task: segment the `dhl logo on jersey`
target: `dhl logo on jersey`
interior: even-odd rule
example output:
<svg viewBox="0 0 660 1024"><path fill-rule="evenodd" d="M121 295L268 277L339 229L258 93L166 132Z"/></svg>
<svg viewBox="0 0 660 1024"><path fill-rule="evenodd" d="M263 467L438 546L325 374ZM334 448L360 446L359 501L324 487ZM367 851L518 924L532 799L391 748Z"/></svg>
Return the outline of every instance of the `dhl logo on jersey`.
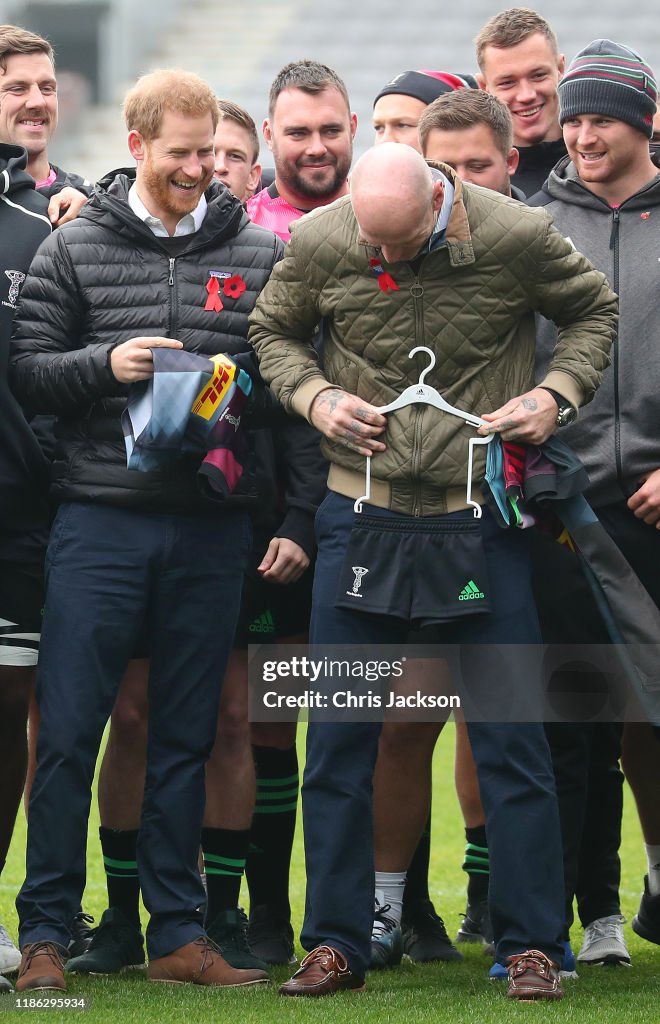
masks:
<svg viewBox="0 0 660 1024"><path fill-rule="evenodd" d="M237 369L233 361L224 355L220 354L210 357L215 366L215 372L211 380L206 383L192 404L192 413L206 420L210 420L229 390L234 381Z"/></svg>

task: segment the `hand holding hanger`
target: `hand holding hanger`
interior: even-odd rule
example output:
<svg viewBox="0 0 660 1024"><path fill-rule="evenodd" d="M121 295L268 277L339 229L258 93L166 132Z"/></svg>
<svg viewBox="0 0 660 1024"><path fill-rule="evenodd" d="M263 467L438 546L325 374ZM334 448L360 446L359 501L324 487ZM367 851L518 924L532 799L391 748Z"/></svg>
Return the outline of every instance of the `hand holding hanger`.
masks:
<svg viewBox="0 0 660 1024"><path fill-rule="evenodd" d="M429 364L421 373L417 384L406 387L402 393L388 405L376 408L368 407L377 413L389 413L409 405L419 403L431 406L443 412L461 419L467 424L480 428L479 433L485 432L487 436L469 438L468 444L466 504L473 509L475 518L480 518L482 514L480 503L472 499L472 475L475 446L487 444L493 440L494 433L486 430L487 424L484 419L455 407L448 403L436 389L424 383L425 377L435 367L436 359L434 352L426 346L419 346L410 351L409 359L419 352L425 352L430 358ZM362 503L371 499L371 460L367 450L361 452L367 455L365 479L366 493L355 501L354 511L359 514L362 510Z"/></svg>
<svg viewBox="0 0 660 1024"><path fill-rule="evenodd" d="M484 437L498 432L504 440L520 442L537 445L546 441L555 432L557 421L557 402L547 390L541 387L537 387L526 393L513 398L498 409L482 417L488 424L479 428L478 433Z"/></svg>
<svg viewBox="0 0 660 1024"><path fill-rule="evenodd" d="M319 393L311 404L310 417L312 424L329 439L342 443L348 448L366 456L385 450L385 444L376 438L385 430L386 419L375 407L354 395L337 387L328 387Z"/></svg>

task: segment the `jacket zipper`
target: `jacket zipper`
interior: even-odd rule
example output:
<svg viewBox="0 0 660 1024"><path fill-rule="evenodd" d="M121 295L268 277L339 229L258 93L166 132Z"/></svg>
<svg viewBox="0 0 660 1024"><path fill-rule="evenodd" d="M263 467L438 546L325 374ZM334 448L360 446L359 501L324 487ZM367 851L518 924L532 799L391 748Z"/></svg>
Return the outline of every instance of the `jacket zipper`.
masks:
<svg viewBox="0 0 660 1024"><path fill-rule="evenodd" d="M171 339L175 337L175 302L176 296L175 287L175 266L176 258L169 258L169 273L168 284L170 289L169 298L169 322L168 335Z"/></svg>
<svg viewBox="0 0 660 1024"><path fill-rule="evenodd" d="M620 360L618 351L619 345L619 337L617 329L617 335L614 341L613 348L614 403L614 430L615 460L617 480L622 491L624 487L621 448L620 396L619 385ZM612 227L610 239L610 247L613 251L613 279L612 286L615 293L619 295L619 247L620 209L615 207L612 211Z"/></svg>
<svg viewBox="0 0 660 1024"><path fill-rule="evenodd" d="M422 422L424 410L422 406L417 406L414 413L413 449L411 463L413 483L413 516L418 517L422 515L422 488L420 474L422 439ZM420 276L416 273L412 287L412 294L415 312L415 346L423 345L425 341L422 304L423 288L420 281Z"/></svg>

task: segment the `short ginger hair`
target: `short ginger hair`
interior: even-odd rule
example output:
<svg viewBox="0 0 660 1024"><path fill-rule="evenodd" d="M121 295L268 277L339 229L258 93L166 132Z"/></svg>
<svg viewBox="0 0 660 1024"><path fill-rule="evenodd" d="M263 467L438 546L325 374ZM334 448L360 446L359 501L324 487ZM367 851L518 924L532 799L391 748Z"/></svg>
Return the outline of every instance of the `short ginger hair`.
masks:
<svg viewBox="0 0 660 1024"><path fill-rule="evenodd" d="M171 69L155 71L141 76L125 97L123 108L123 115L128 131L137 131L148 142L159 136L164 115L168 111L191 117L202 117L206 114L211 114L214 133L220 117L218 101L209 85L197 75L181 70Z"/></svg>

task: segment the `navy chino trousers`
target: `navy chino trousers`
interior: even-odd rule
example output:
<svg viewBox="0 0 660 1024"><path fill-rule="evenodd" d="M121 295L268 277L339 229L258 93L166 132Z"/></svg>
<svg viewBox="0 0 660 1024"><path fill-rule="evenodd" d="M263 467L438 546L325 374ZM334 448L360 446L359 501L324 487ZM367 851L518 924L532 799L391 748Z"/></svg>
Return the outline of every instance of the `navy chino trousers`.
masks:
<svg viewBox="0 0 660 1024"><path fill-rule="evenodd" d="M61 505L52 531L46 561L46 598L37 683L41 720L37 754L38 764L29 806L26 880L17 898L21 946L43 939L67 945L70 923L80 906L86 878L86 842L94 769L103 733L138 635L144 632L150 646L149 725L146 786L138 844L138 866L143 898L151 917L146 936L150 958L163 956L203 935L201 908L205 899L197 862L205 800L204 766L214 743L221 686L233 638L250 541L250 525L245 511L229 509L212 518L140 512L93 504L72 503Z"/></svg>
<svg viewBox="0 0 660 1024"><path fill-rule="evenodd" d="M490 864L490 905L499 961L530 948L539 949L562 964L563 878L559 817L550 755L540 715L538 721L469 721L468 730L477 767L488 832ZM302 791L307 881L306 913L300 941L307 950L326 944L341 950L354 973L363 977L370 960L374 899L374 875L372 813L372 781L381 723L313 723L310 716L305 774ZM523 530L501 530L487 512L481 521L493 611L452 621L442 639L458 644L503 644L511 648L513 672L528 658L530 677L522 682L532 690L541 684L540 649L523 646L540 644L538 621L532 595L528 542ZM310 636L310 644L396 644L405 642L409 625L383 616L367 615L335 608L334 600L353 519L353 501L331 492L317 512L317 555ZM485 692L506 677L506 665L500 661L496 678L472 678L473 686ZM369 514L392 517L396 514L369 507ZM506 658L507 647L499 649L499 658Z"/></svg>

